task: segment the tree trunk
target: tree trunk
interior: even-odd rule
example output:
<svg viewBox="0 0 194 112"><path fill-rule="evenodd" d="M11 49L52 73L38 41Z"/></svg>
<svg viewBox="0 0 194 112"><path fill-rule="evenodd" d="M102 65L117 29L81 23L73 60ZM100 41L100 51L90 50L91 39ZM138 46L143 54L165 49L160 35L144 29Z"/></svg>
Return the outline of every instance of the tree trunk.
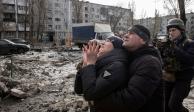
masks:
<svg viewBox="0 0 194 112"><path fill-rule="evenodd" d="M185 0L178 0L179 7L180 13L180 19L182 19L186 27L186 20L187 22L185 11Z"/></svg>
<svg viewBox="0 0 194 112"><path fill-rule="evenodd" d="M27 27L26 29L27 25L27 21L28 11L28 7L27 3L28 5L28 0L24 1L26 2L25 5L25 12L24 25L24 38L26 41L27 33Z"/></svg>
<svg viewBox="0 0 194 112"><path fill-rule="evenodd" d="M133 26L134 24L134 12L131 12L129 19L128 25L126 26L130 27L128 26Z"/></svg>
<svg viewBox="0 0 194 112"><path fill-rule="evenodd" d="M30 25L29 24L30 30L29 28L30 32L29 30L29 36L30 40L32 43L33 45L34 43L33 37L34 27L34 8L33 10L34 5L34 1L30 0L29 1L29 16L28 20Z"/></svg>

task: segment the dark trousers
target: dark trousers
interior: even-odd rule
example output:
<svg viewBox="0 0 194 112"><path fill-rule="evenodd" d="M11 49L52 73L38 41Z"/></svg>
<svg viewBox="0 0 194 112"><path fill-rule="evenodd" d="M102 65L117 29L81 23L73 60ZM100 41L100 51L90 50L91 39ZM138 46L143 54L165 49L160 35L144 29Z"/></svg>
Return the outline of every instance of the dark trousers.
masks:
<svg viewBox="0 0 194 112"><path fill-rule="evenodd" d="M175 82L165 82L165 112L189 112L188 109L185 108L182 103L183 103L183 101L188 95L190 91L190 85L191 81L178 81L178 80Z"/></svg>

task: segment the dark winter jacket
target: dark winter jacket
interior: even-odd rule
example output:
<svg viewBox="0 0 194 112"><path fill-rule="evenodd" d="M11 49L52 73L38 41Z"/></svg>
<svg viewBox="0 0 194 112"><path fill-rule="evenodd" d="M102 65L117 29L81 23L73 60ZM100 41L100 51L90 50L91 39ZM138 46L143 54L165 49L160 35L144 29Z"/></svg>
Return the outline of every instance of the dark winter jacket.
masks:
<svg viewBox="0 0 194 112"><path fill-rule="evenodd" d="M122 49L115 49L110 52L99 59L97 61L95 65L89 65L85 67L78 71L75 82L74 89L77 94L83 94L85 99L88 101L95 101L103 98L110 94L114 91L118 89L118 88L122 88L127 85L128 77L127 69L128 65L128 52ZM98 111L99 111L97 107L96 109ZM99 110L101 111L103 112L103 110Z"/></svg>
<svg viewBox="0 0 194 112"><path fill-rule="evenodd" d="M192 78L194 75L194 40L186 39L182 38L184 39L179 40L175 42L176 46L175 44L174 51L176 60L180 65L180 70L175 73L175 76L177 80L192 80Z"/></svg>
<svg viewBox="0 0 194 112"><path fill-rule="evenodd" d="M119 90L104 98L95 102L98 108L102 108L106 110L106 112L163 112L163 108L162 87L162 81L161 83L162 75L162 67L160 57L157 50L152 47L147 47L145 46L133 52L133 53L131 57L132 61L130 64L129 68L129 72L130 78L129 76L128 86ZM111 110L108 109L113 109Z"/></svg>

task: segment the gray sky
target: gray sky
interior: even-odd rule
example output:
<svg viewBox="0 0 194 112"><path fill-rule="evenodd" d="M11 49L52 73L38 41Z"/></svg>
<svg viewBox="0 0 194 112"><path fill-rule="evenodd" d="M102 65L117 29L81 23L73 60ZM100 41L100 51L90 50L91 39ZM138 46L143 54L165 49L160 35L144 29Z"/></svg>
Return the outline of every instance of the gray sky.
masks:
<svg viewBox="0 0 194 112"><path fill-rule="evenodd" d="M135 17L137 18L141 18L142 14L146 12L146 15L149 17L153 17L155 12L155 6L158 11L159 9L159 13L162 15L166 15L167 13L167 11L163 9L163 3L162 1L164 0L134 0L136 5ZM88 1L92 3L95 3L107 5L120 6L126 8L128 7L128 4L130 0L85 0ZM186 11L189 12L190 12L191 9L193 13L194 11L194 1L192 1L191 5L188 6L190 7L187 7Z"/></svg>

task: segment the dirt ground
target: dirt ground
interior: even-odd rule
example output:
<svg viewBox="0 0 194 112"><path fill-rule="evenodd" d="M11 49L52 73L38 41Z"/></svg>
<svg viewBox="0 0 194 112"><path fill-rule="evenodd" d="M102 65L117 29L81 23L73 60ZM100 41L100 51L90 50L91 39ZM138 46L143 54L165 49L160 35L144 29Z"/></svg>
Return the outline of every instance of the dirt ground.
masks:
<svg viewBox="0 0 194 112"><path fill-rule="evenodd" d="M14 88L23 91L25 94L25 98L17 98L10 94L0 94L1 98L0 99L0 112L88 112L88 106L87 102L85 102L81 96L78 96L74 93L73 88L74 80L76 72L76 65L80 62L81 58L81 51L69 52L58 52L49 50L41 52L36 52L30 51L25 54L21 55L15 55L11 57L6 57L0 56L0 82L2 77L8 79L6 80L11 80L12 84L6 84L8 88ZM184 105L191 110L189 111L194 112L194 80L192 83L192 89L188 98L184 100Z"/></svg>

